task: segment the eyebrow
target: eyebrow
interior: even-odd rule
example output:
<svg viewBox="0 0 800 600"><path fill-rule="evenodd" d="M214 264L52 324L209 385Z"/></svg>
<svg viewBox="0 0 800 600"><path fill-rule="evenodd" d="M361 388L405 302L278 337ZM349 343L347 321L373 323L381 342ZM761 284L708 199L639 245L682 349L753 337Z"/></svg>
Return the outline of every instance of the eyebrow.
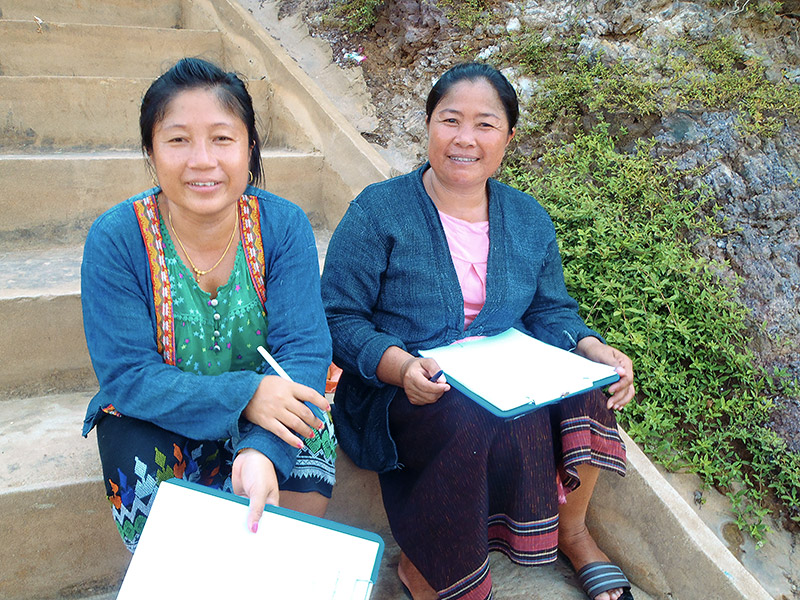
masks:
<svg viewBox="0 0 800 600"><path fill-rule="evenodd" d="M184 123L177 122L175 123L163 123L158 126L162 129L185 128L189 126ZM211 127L234 127L234 124L231 122L218 122L210 124Z"/></svg>
<svg viewBox="0 0 800 600"><path fill-rule="evenodd" d="M455 109L449 108L444 108L439 111L439 113L451 113L455 114L459 116L463 116L462 112ZM491 117L500 119L500 116L494 113L490 112L480 113L476 116L480 118Z"/></svg>

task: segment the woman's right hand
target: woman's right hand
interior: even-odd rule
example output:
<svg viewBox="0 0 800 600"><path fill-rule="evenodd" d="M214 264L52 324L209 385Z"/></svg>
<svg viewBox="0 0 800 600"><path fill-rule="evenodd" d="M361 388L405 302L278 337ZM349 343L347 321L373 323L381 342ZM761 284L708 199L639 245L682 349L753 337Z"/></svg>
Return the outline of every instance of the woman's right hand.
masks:
<svg viewBox="0 0 800 600"><path fill-rule="evenodd" d="M252 448L245 448L237 454L233 462L231 475L233 490L236 495L247 497L250 501L247 522L248 529L254 533L257 532L259 520L266 504L279 506L280 493L277 475L272 461L260 452Z"/></svg>
<svg viewBox="0 0 800 600"><path fill-rule="evenodd" d="M325 411L331 410L327 400L312 388L271 375L267 375L262 380L252 398L242 413L247 420L273 433L288 444L301 449L304 443L295 433L307 438L314 437L315 431L323 428L323 422L315 416L309 407L303 403L308 402Z"/></svg>
<svg viewBox="0 0 800 600"><path fill-rule="evenodd" d="M451 389L442 374L435 383L429 380L441 371L439 366L434 359L416 357L397 346L390 346L384 353L376 369L376 375L380 381L403 388L410 402L416 405L422 405L434 403L446 392Z"/></svg>
<svg viewBox="0 0 800 600"><path fill-rule="evenodd" d="M441 370L435 360L431 358L410 357L401 367L401 378L406 395L411 403L415 405L424 405L436 402L446 392L451 388L442 373L435 383L429 380Z"/></svg>

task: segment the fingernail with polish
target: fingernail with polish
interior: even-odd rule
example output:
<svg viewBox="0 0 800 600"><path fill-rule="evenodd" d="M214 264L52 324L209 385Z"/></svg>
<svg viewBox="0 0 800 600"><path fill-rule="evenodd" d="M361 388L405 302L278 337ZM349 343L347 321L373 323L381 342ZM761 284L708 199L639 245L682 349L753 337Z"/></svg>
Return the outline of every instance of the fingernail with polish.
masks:
<svg viewBox="0 0 800 600"><path fill-rule="evenodd" d="M254 522L251 526L251 529L252 533L257 533L258 529L258 522Z"/></svg>

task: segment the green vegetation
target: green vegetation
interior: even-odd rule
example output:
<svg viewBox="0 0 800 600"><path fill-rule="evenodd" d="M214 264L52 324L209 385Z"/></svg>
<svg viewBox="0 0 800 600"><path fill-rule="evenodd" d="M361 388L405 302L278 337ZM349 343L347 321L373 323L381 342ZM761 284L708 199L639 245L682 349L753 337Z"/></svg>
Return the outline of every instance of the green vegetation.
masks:
<svg viewBox="0 0 800 600"><path fill-rule="evenodd" d="M699 474L707 484L725 490L732 502L739 526L760 542L766 529L762 519L769 511L767 500L779 499L796 523L800 523L800 456L788 452L784 443L766 427L773 395L792 392L784 377L771 377L759 369L746 343L746 310L736 299L736 282L718 278L716 266L693 254L689 241L694 235L713 236L720 234L718 222L704 215L714 209L708 193L681 191L679 175L666 163L652 157L653 142L641 143L634 154L620 152L605 123L587 133L579 132L572 142L549 150L543 157L544 168L535 168L528 157L511 155L503 173L504 181L537 197L550 213L556 225L568 285L589 325L606 334L608 342L635 358L639 397L620 414L621 423L647 453L670 469L682 468Z"/></svg>
<svg viewBox="0 0 800 600"><path fill-rule="evenodd" d="M754 12L762 15L773 16L781 12L783 3L779 1L765 0L710 0L709 4L714 7L721 7L728 8L731 13L738 14L746 12Z"/></svg>
<svg viewBox="0 0 800 600"><path fill-rule="evenodd" d="M340 24L345 29L351 32L356 33L362 32L371 29L377 20L377 14L379 7L383 4L383 0L341 0L333 2L327 13L328 20L336 24Z"/></svg>
<svg viewBox="0 0 800 600"><path fill-rule="evenodd" d="M381 0L334 0L326 12L327 22L334 26L340 26L350 32L357 33L369 30L376 23L378 11L385 2ZM471 29L488 19L489 0L438 0L437 4L449 18L453 24L462 29Z"/></svg>
<svg viewBox="0 0 800 600"><path fill-rule="evenodd" d="M702 45L683 38L667 49L665 61L612 61L602 56L574 58L577 38L546 42L534 31L512 37L509 51L494 59L498 67L512 66L538 83L518 130L517 147L544 146L540 160L526 152L511 153L502 176L508 183L537 197L554 219L563 255L566 281L589 323L606 334L609 342L635 358L639 396L620 416L621 423L650 456L670 469L688 469L730 496L738 526L760 543L767 528L763 519L777 503L791 521L800 525L800 460L767 426L773 397L798 395L797 386L782 373L765 373L747 346L748 312L737 298L738 279L719 277L724 269L693 254L691 240L721 235L717 212L707 189L684 190L685 173L678 173L668 162L654 158L654 140L640 140L635 152L624 152L610 131L613 124L623 136L622 121L647 115L663 115L678 110L736 110L742 132L768 137L779 132L786 118L800 116L800 86L768 82L761 62L746 55L737 40L724 37ZM555 130L560 141L546 141Z"/></svg>
<svg viewBox="0 0 800 600"><path fill-rule="evenodd" d="M744 133L770 137L780 132L786 116L800 116L800 86L786 82L772 83L766 77L764 68L758 59L747 57L736 40L730 37L722 37L706 44L697 44L682 40L675 41L674 47L684 51L684 55L668 60L663 69L670 92L671 102L680 107L696 104L704 108L712 108L716 110L736 110L739 114L740 126Z"/></svg>
<svg viewBox="0 0 800 600"><path fill-rule="evenodd" d="M599 61L591 62L582 56L566 70L560 71L551 69L545 80L544 92L536 96L528 108L531 119L526 123L532 128L530 133L542 133L559 117L577 118L585 114L601 116L608 113L649 114L659 111L655 84L646 81L642 70L638 65L619 62L607 65Z"/></svg>
<svg viewBox="0 0 800 600"><path fill-rule="evenodd" d="M654 58L650 61L609 61L600 54L592 60L584 56L574 60L575 38L545 43L537 32L525 32L510 39L511 49L503 56L494 59L501 66L516 65L523 74L537 78L539 90L526 109L532 117L527 124L532 134L541 134L561 116L573 119L589 116L610 120L610 115L640 115L666 114L678 109L734 110L739 116L739 125L744 133L770 137L780 131L786 118L800 116L800 86L783 81L774 84L767 79L764 66L757 59L748 57L735 39L726 37L702 44L683 38L654 54L667 59Z"/></svg>
<svg viewBox="0 0 800 600"><path fill-rule="evenodd" d="M450 20L457 26L463 29L472 29L487 18L488 0L438 0L437 4L442 7Z"/></svg>

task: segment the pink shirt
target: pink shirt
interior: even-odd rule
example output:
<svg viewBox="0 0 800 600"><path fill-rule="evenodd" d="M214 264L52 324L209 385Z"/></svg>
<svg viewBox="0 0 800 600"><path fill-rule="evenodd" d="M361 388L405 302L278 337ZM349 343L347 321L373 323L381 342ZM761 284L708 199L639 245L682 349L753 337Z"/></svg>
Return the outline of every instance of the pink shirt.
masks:
<svg viewBox="0 0 800 600"><path fill-rule="evenodd" d="M445 232L451 256L453 261L464 300L465 328L473 321L484 305L486 297L486 282L487 262L489 247L489 225L488 221L477 222L473 223L453 217L439 211L439 215Z"/></svg>

